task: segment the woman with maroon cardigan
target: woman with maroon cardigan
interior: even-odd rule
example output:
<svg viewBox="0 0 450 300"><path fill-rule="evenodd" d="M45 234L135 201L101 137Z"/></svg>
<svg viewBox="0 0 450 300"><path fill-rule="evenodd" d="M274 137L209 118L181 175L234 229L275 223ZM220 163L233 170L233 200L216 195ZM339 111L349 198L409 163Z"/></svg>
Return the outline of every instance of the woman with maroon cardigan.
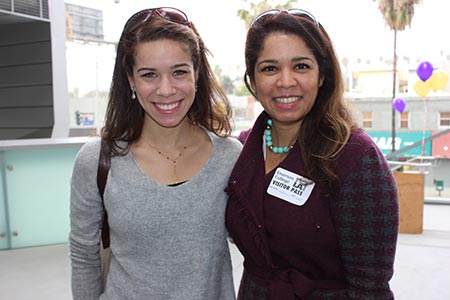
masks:
<svg viewBox="0 0 450 300"><path fill-rule="evenodd" d="M242 133L240 139L245 145L230 178L227 190L230 197L227 205L226 224L230 235L244 257L244 270L239 290L238 300L286 300L303 299L312 300L371 299L382 300L395 298L388 284L392 276L398 229L398 203L396 186L391 171L382 154L369 136L356 126L343 97L343 82L338 60L328 35L325 30L310 13L296 8L286 11L270 10L257 17L248 31L245 51L246 65L245 82L250 91L261 103L264 109L251 130Z"/></svg>

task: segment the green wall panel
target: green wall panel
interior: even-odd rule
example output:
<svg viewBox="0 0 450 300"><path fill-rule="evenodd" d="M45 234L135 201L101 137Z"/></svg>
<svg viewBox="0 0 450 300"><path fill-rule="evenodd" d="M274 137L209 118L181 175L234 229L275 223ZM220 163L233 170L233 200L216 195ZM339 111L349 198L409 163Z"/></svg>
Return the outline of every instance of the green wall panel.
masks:
<svg viewBox="0 0 450 300"><path fill-rule="evenodd" d="M4 159L3 152L0 151L0 249L6 249L10 247L9 240L9 234L7 216L7 211L5 198L4 179L4 170L5 170L3 162L4 162L3 157Z"/></svg>
<svg viewBox="0 0 450 300"><path fill-rule="evenodd" d="M39 149L25 149L4 152L4 160L6 167L6 191L9 213L11 240L11 247L16 248L67 242L70 225L69 215L70 195L70 180L74 159L80 146Z"/></svg>

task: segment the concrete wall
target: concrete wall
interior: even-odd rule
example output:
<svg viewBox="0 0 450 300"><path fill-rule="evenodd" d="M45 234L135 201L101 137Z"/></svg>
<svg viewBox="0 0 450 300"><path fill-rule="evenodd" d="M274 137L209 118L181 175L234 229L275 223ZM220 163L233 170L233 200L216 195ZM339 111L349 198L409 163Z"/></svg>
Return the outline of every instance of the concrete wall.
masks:
<svg viewBox="0 0 450 300"><path fill-rule="evenodd" d="M433 164L428 174L425 175L425 186L428 187L434 187L434 180L443 180L444 182L444 190L446 191L450 191L450 159L435 159L435 161L431 164Z"/></svg>

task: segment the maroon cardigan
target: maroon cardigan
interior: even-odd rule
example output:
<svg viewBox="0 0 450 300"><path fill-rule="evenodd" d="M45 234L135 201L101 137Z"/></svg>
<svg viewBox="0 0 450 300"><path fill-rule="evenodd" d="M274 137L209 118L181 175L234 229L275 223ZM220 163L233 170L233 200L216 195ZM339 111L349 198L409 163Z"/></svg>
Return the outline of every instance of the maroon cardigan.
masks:
<svg viewBox="0 0 450 300"><path fill-rule="evenodd" d="M316 184L307 202L300 207L270 195L266 191L275 170L265 175L262 141L267 115L264 111L255 123L253 130L246 133L248 137L241 154L233 170L226 190L230 196L226 213L226 225L232 238L244 257L244 272L258 285L268 289L271 300L310 299L394 299L388 283L392 275L398 229L398 206L396 185L389 167L379 149L363 131L354 131L338 160L337 171L340 181L339 187L326 197L321 184ZM278 166L301 175L306 174L297 143L286 158Z"/></svg>

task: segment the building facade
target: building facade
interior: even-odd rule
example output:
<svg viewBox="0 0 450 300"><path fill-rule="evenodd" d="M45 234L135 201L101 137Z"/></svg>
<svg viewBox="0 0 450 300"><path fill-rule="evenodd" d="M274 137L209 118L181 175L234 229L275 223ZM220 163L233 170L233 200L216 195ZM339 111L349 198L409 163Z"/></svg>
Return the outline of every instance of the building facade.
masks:
<svg viewBox="0 0 450 300"><path fill-rule="evenodd" d="M372 138L385 155L391 160L411 161L431 163L431 167L427 168L426 185L433 186L436 180L443 180L448 190L450 183L450 133L450 87L448 83L442 89L436 90L430 89L425 97L419 96L416 92L414 86L419 79L414 68L405 66L397 72L396 98L401 98L405 105L402 113L394 108L392 92L393 88L393 72L387 68L379 68L373 67L372 72L367 65L360 69L355 68L351 75L349 82L347 97L353 108L358 123ZM435 64L435 72L442 71L448 74L449 64L447 58ZM394 134L396 152L392 153L392 138ZM394 133L392 129L393 112L395 119ZM440 133L438 138L432 137ZM408 149L406 152L401 149Z"/></svg>
<svg viewBox="0 0 450 300"><path fill-rule="evenodd" d="M0 0L0 140L60 137L67 136L68 129L66 64L65 57L65 32L64 3L60 1L43 0L35 1Z"/></svg>

